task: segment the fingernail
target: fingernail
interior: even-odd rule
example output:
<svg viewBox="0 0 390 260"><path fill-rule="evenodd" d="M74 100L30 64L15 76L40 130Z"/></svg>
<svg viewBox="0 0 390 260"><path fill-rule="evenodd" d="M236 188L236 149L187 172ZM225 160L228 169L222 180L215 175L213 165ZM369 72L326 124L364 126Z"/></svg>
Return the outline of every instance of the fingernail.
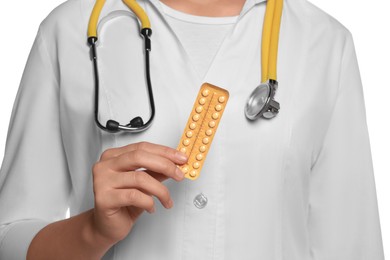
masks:
<svg viewBox="0 0 390 260"><path fill-rule="evenodd" d="M188 159L187 155L179 151L177 151L175 155L177 159L183 162L186 162Z"/></svg>
<svg viewBox="0 0 390 260"><path fill-rule="evenodd" d="M168 202L168 208L172 208L173 206L173 201L171 198Z"/></svg>
<svg viewBox="0 0 390 260"><path fill-rule="evenodd" d="M181 180L183 177L184 179L184 173L178 168L180 167L177 167L175 173L177 177Z"/></svg>

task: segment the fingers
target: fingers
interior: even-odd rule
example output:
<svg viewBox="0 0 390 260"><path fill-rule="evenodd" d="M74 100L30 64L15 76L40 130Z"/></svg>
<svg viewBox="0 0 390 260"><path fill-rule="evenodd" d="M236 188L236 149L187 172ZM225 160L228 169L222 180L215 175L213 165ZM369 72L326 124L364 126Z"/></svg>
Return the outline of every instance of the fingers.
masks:
<svg viewBox="0 0 390 260"><path fill-rule="evenodd" d="M111 159L119 156L125 153L131 152L137 150L141 150L161 156L166 158L172 161L177 164L184 164L187 160L187 156L183 153L177 150L167 146L152 143L148 142L140 142L136 143L133 143L125 146L113 148L108 149L103 152L100 158L101 161Z"/></svg>
<svg viewBox="0 0 390 260"><path fill-rule="evenodd" d="M144 171L134 171L130 172L121 172L116 174L112 174L111 184L114 189L118 189L135 188L140 189L146 193L152 195L156 196L159 200L164 206L166 208L170 208L173 206L173 202L170 196L170 193L167 187Z"/></svg>
<svg viewBox="0 0 390 260"><path fill-rule="evenodd" d="M172 148L166 146L145 142L140 142L116 148L111 148L104 151L101 156L99 161L94 164L92 169L93 175L93 186L95 198L95 208L99 209L107 214L121 214L119 209L125 207L133 213L141 214L143 209L151 213L154 211L154 201L153 196L157 197L163 206L167 208L172 208L173 204L168 188L160 182L166 179L171 178L179 181L184 179L184 174L176 165L185 163L188 159L186 155ZM139 168L146 169L140 172ZM133 210L138 209L142 211Z"/></svg>
<svg viewBox="0 0 390 260"><path fill-rule="evenodd" d="M145 169L147 170L143 170L147 173L154 178L160 182L162 182L168 179L169 177L166 176L162 174L149 170Z"/></svg>
<svg viewBox="0 0 390 260"><path fill-rule="evenodd" d="M168 159L143 150L135 150L130 152L124 153L107 161L103 161L108 167L114 171L121 172L130 171L135 170L141 168L145 168L155 172L161 173L165 175L178 181L183 180L185 174L179 169L175 163Z"/></svg>
<svg viewBox="0 0 390 260"><path fill-rule="evenodd" d="M107 193L102 204L107 208L118 208L130 206L134 206L143 209L152 214L155 210L154 200L153 200L152 196L146 194L136 189L115 189Z"/></svg>

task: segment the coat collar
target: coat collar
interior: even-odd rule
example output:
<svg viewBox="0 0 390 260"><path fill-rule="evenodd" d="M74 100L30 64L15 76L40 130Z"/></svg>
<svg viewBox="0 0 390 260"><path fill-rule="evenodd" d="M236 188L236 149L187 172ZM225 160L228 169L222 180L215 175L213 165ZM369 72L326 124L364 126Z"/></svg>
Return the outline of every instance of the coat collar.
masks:
<svg viewBox="0 0 390 260"><path fill-rule="evenodd" d="M257 4L264 2L266 2L266 0L246 0L242 9L239 15L238 19L239 19L247 13L251 8ZM149 0L156 8L160 13L163 13L162 7L159 0Z"/></svg>

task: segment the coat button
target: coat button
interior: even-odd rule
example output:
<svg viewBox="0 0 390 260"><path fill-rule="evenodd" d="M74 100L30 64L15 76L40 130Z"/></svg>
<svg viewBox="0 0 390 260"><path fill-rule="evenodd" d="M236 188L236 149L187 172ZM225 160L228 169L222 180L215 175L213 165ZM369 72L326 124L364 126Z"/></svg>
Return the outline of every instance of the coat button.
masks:
<svg viewBox="0 0 390 260"><path fill-rule="evenodd" d="M208 201L206 196L202 193L198 194L194 199L193 202L196 207L200 209L204 208L206 206L207 202Z"/></svg>

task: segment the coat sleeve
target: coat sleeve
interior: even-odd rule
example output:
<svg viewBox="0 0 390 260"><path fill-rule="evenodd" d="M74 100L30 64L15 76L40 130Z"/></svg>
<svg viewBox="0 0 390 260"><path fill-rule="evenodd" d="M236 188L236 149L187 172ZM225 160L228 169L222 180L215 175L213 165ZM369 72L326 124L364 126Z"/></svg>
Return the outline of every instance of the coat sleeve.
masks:
<svg viewBox="0 0 390 260"><path fill-rule="evenodd" d="M338 95L334 105L331 118L321 147L311 170L309 198L309 232L311 247L311 254L318 260L383 260L384 258L374 176L368 129L366 118L365 104L362 86L354 44L349 31L345 43L340 74Z"/></svg>
<svg viewBox="0 0 390 260"><path fill-rule="evenodd" d="M64 218L68 207L68 200L71 187L66 158L61 137L59 115L59 89L58 79L55 75L53 60L49 57L46 47L46 42L41 24L29 55L16 96L12 111L7 135L5 152L0 171L0 259L25 259L29 244L37 232L49 223Z"/></svg>

